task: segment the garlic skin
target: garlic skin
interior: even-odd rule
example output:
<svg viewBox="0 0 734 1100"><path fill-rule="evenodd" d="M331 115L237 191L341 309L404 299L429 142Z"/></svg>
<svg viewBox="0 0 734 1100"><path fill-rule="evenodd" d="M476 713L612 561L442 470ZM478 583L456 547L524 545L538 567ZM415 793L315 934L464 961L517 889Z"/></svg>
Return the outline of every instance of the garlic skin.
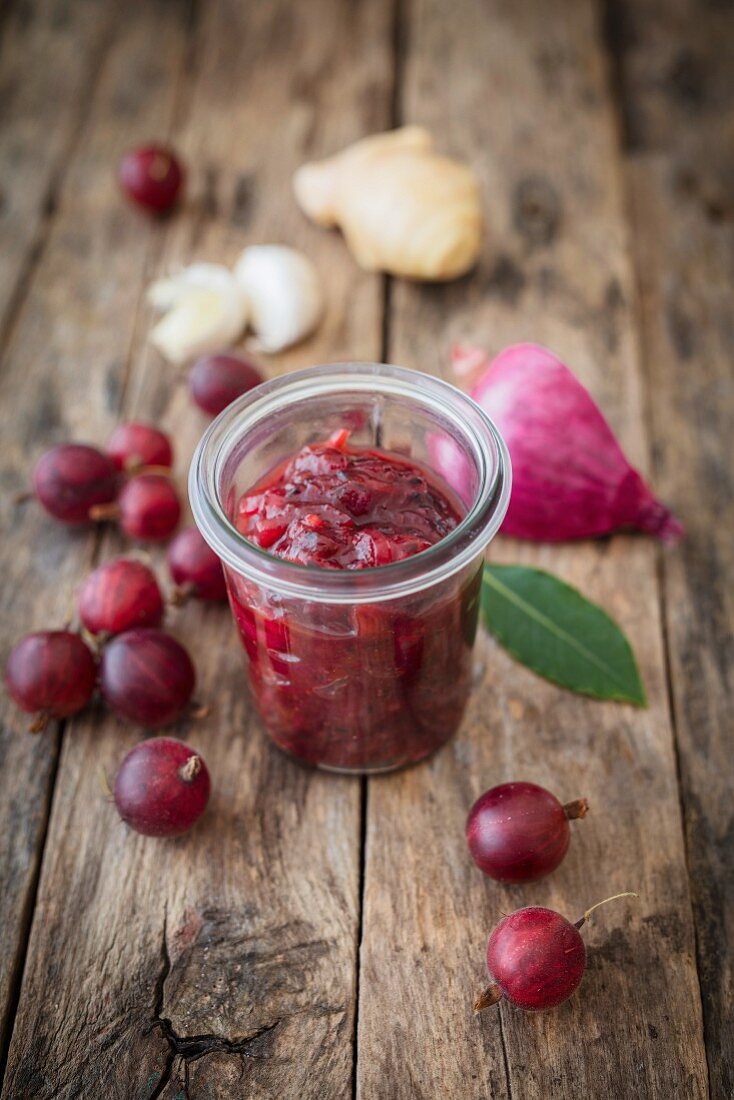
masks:
<svg viewBox="0 0 734 1100"><path fill-rule="evenodd" d="M249 309L247 300L233 274L224 266L210 263L196 263L173 275L156 281L149 288L147 296L149 304L165 314L149 334L149 340L169 362L179 365L201 355L231 346L241 335L247 323Z"/></svg>
<svg viewBox="0 0 734 1100"><path fill-rule="evenodd" d="M294 175L293 184L297 201L307 215L320 226L339 226L358 264L368 271L382 270L398 276L431 281L457 279L476 264L481 250L484 227L478 178L467 165L435 153L431 133L420 127L411 126L372 136L355 143L329 159L301 166Z"/></svg>
<svg viewBox="0 0 734 1100"><path fill-rule="evenodd" d="M280 351L302 340L315 329L323 314L323 295L319 275L310 260L299 251L283 245L259 245L246 248L235 265L234 275L242 291L249 301L250 323L257 336L257 347L264 352L273 353Z"/></svg>

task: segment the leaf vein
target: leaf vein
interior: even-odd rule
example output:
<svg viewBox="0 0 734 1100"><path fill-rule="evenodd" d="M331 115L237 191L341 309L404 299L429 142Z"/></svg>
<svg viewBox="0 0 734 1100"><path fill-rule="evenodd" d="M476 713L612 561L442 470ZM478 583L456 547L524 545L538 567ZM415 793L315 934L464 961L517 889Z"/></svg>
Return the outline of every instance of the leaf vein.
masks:
<svg viewBox="0 0 734 1100"><path fill-rule="evenodd" d="M521 610L530 618L534 620L572 648L584 658L608 675L618 684L625 693L628 689L623 678L618 675L613 667L600 660L594 652L583 645L575 638L505 585L485 569L483 576L483 582L494 588L498 593Z"/></svg>

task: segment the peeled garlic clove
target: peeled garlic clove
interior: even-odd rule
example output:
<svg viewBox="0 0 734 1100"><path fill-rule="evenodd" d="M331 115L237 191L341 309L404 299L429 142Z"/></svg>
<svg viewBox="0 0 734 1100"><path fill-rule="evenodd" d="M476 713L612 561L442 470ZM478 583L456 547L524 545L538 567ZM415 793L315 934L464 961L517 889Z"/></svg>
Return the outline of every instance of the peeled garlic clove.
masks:
<svg viewBox="0 0 734 1100"><path fill-rule="evenodd" d="M192 358L228 347L238 339L246 326L248 314L247 300L234 276L227 268L217 264L199 263L190 266L175 275L156 281L149 289L147 297L150 304L165 314L150 333L149 339L165 358L174 364L181 364Z"/></svg>
<svg viewBox="0 0 734 1100"><path fill-rule="evenodd" d="M251 246L243 251L233 272L250 305L250 323L258 338L258 345L265 352L277 352L300 341L317 326L323 310L323 296L319 276L311 261L303 254L289 247L278 245Z"/></svg>

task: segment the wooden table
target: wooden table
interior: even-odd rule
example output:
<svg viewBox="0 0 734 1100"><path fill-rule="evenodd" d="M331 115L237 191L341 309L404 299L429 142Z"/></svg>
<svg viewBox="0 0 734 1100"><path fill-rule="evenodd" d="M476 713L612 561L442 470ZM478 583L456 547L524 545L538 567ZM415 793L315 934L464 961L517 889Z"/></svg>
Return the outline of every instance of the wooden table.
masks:
<svg viewBox="0 0 734 1100"><path fill-rule="evenodd" d="M2 456L2 658L22 632L64 623L74 587L91 567L123 547L111 531L68 533L31 506L13 506L36 456L51 443L72 438L101 442L122 417L156 418L175 435L180 483L203 425L178 374L146 346L145 286L156 274L189 259L232 261L246 242L288 241L312 255L328 286L328 316L314 340L268 363L270 373L339 358L377 358L444 373L453 340L476 340L492 351L523 338L546 343L569 362L601 402L629 454L687 523L688 539L673 551L633 536L559 547L495 542L493 559L538 563L577 585L620 620L637 653L651 704L644 710L580 699L537 679L483 637L484 676L460 735L428 763L384 778L342 779L301 769L268 745L246 698L237 646L226 610L192 605L171 617L172 629L192 647L212 717L174 728L202 748L215 789L207 819L179 842L151 842L123 828L99 784L142 733L96 710L36 738L24 735L22 717L3 700L0 1009L5 1098L295 1098L387 1100L731 1097L734 1089L731 1012L734 921L731 742L733 497L734 21L726 5L685 0L443 0L314 0L238 3L233 0L10 0L1 15L2 143L0 277ZM338 236L309 226L291 198L291 173L300 163L405 120L429 125L443 149L469 159L483 179L489 234L479 270L449 286L418 287L360 273ZM483 983L485 938L500 914L525 903L549 904L573 918L601 896L634 888L641 902L604 910L588 929L589 967L580 993L556 1012L532 1016L503 1007L475 1019L470 1002ZM487 786L521 776L592 803L564 864L549 880L509 890L482 878L468 859L462 829L470 802ZM188 199L177 217L154 224L123 204L112 174L121 151L149 137L171 138L190 166Z"/></svg>

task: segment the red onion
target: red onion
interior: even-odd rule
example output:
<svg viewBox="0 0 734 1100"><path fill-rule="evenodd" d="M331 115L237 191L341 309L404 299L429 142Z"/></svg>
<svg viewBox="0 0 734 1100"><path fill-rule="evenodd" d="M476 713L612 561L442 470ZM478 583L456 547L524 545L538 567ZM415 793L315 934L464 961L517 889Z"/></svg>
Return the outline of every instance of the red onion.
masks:
<svg viewBox="0 0 734 1100"><path fill-rule="evenodd" d="M502 351L491 363L485 355L485 366L471 394L497 425L506 442L512 459L513 485L509 508L501 530L508 535L533 540L556 541L600 536L622 528L635 528L672 543L684 533L678 519L653 495L637 471L628 462L607 421L586 389L563 363L547 349L533 344L517 344ZM462 369L469 362L476 364L471 348L463 345L453 351L453 359ZM452 469L452 485L461 473Z"/></svg>

